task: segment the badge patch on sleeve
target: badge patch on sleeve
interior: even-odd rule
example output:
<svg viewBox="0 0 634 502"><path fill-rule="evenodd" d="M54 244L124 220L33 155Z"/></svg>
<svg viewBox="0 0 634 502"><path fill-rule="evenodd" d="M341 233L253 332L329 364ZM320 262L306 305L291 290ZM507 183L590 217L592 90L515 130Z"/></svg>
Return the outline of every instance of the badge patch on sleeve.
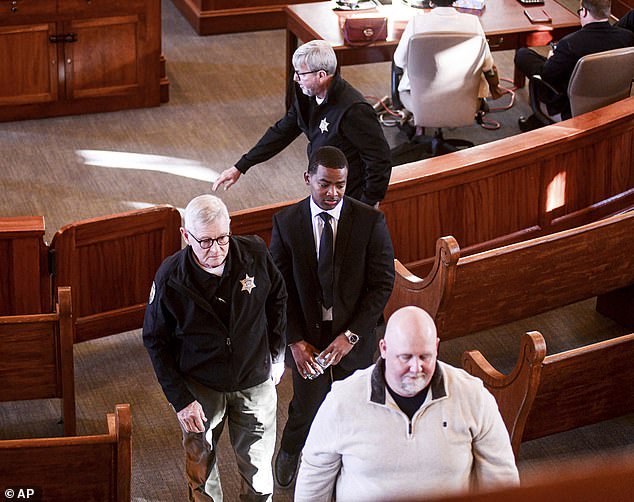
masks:
<svg viewBox="0 0 634 502"><path fill-rule="evenodd" d="M155 297L156 288L155 286L155 282L153 281L150 292L149 297L148 303L151 305Z"/></svg>
<svg viewBox="0 0 634 502"><path fill-rule="evenodd" d="M241 291L246 291L250 294L251 294L251 290L255 288L256 286L254 279L255 278L247 275L249 274L245 274L245 278L242 280L240 280L242 287Z"/></svg>

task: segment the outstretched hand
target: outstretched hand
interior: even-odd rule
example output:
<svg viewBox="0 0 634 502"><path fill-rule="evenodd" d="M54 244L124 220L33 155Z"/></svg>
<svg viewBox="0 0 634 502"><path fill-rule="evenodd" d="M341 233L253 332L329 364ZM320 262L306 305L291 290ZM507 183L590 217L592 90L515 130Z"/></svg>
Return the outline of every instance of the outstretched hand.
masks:
<svg viewBox="0 0 634 502"><path fill-rule="evenodd" d="M212 186L212 190L215 191L221 186L224 186L224 190L229 189L232 185L236 183L240 177L242 173L235 167L231 167L231 168L224 170L214 182Z"/></svg>

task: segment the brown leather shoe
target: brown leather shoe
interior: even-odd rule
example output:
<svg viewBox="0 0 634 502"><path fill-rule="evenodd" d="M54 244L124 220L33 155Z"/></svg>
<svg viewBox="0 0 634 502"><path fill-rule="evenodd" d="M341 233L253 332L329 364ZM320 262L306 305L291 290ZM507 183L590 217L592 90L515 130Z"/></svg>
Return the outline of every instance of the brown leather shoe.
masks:
<svg viewBox="0 0 634 502"><path fill-rule="evenodd" d="M290 454L281 449L280 448L275 463L275 476L278 486L282 488L288 488L293 482L296 475L300 454Z"/></svg>

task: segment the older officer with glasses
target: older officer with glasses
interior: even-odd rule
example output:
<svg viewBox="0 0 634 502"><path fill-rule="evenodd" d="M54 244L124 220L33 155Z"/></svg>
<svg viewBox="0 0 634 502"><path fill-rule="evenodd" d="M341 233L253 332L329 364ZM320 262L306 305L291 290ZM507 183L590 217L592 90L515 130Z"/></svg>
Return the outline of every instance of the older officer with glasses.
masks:
<svg viewBox="0 0 634 502"><path fill-rule="evenodd" d="M188 246L166 259L161 265L152 285L143 327L143 341L152 361L158 379L169 402L176 412L183 434L190 501L223 501L223 495L216 462L216 445L227 421L241 479L240 500L267 501L272 500L273 480L271 465L276 433L276 389L284 370L284 361L287 295L284 282L262 239L256 236L231 236L228 210L220 199L212 195L202 195L193 199L186 208L181 233Z"/></svg>
<svg viewBox="0 0 634 502"><path fill-rule="evenodd" d="M255 146L232 167L222 172L213 185L214 192L221 186L227 189L252 167L271 158L283 150L303 132L308 139L307 153L309 160L315 150L323 146L333 146L343 151L349 166L346 195L373 206L383 199L387 189L391 173L390 149L374 111L363 95L342 78L337 71L337 59L332 46L324 40L313 40L299 47L293 55L292 62L295 70L292 102L285 116L269 128Z"/></svg>

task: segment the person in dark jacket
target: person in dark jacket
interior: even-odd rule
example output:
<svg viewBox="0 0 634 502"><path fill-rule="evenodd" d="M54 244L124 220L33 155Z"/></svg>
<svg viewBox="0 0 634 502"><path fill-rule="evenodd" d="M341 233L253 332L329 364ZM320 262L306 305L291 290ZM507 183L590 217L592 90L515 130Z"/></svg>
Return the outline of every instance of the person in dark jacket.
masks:
<svg viewBox="0 0 634 502"><path fill-rule="evenodd" d="M634 8L622 16L616 24L616 26L626 29L634 33Z"/></svg>
<svg viewBox="0 0 634 502"><path fill-rule="evenodd" d="M555 96L547 92L541 92L537 99L545 104L549 115L554 116L560 114L563 120L571 117L570 103L567 96L567 88L574 68L578 60L587 55L605 51L634 45L634 34L624 29L610 25L609 21L611 5L611 0L580 0L580 7L577 12L580 18L581 29L564 37L556 45L547 59L529 48L521 48L516 51L515 58L515 65L526 75L540 75L542 79L555 88L561 95ZM527 119L520 119L519 127L523 132L544 125L532 116Z"/></svg>
<svg viewBox="0 0 634 502"><path fill-rule="evenodd" d="M289 346L293 383L293 394L275 465L276 481L281 488L289 487L293 483L300 454L314 416L329 390L333 381L345 378L356 370L372 364L377 346L376 328L393 287L395 273L393 245L383 213L344 195L348 169L345 155L336 147L324 146L315 151L304 177L310 196L274 214L270 251L285 280L288 292L287 341Z"/></svg>
<svg viewBox="0 0 634 502"><path fill-rule="evenodd" d="M181 425L187 460L186 466L190 501L222 501L222 490L216 463L216 444L227 421L242 483L240 500L267 501L272 500L273 480L271 466L276 434L276 384L280 381L284 368L287 295L284 282L262 239L256 236L231 236L228 210L220 199L212 195L202 195L193 199L186 208L181 233L188 246L166 259L157 272L151 289L143 327L143 339L159 382Z"/></svg>
<svg viewBox="0 0 634 502"><path fill-rule="evenodd" d="M346 195L373 206L383 199L387 189L391 173L390 149L373 109L363 96L337 73L337 60L334 51L327 41L315 40L298 47L293 56L293 65L295 69L292 104L284 117L267 130L259 142L232 167L222 172L213 185L213 191L222 185L227 190L250 168L273 157L285 148L303 132L310 141L307 148L308 158L321 146L334 146L343 151L347 159L349 167Z"/></svg>

